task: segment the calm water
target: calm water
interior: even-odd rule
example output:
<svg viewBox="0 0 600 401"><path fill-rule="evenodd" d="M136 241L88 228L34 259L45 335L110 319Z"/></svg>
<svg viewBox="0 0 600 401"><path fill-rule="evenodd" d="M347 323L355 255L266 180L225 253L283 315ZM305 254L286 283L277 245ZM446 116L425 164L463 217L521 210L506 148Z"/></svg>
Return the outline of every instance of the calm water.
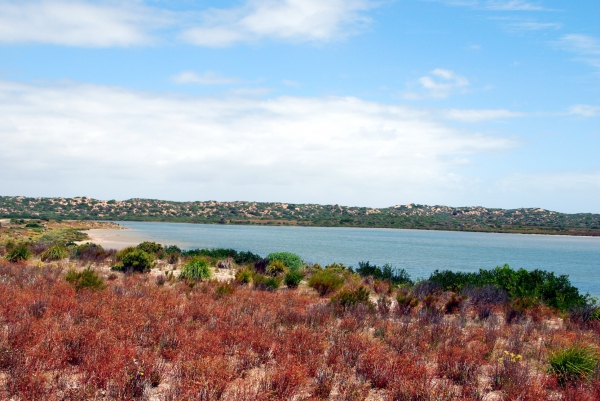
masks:
<svg viewBox="0 0 600 401"><path fill-rule="evenodd" d="M514 268L541 269L569 275L571 282L583 292L588 292L594 296L600 296L600 238L506 234L383 229L246 226L183 224L173 223L118 222L122 225L133 230L120 231L126 235L170 245L177 245L184 249L223 247L242 251L249 250L264 256L271 252L286 251L297 253L307 262L317 262L323 265L332 262L339 262L356 267L359 261L369 261L378 265L390 263L395 267L405 268L413 278L426 277L435 269L447 269L459 271L475 271L481 268L488 269L507 263Z"/></svg>

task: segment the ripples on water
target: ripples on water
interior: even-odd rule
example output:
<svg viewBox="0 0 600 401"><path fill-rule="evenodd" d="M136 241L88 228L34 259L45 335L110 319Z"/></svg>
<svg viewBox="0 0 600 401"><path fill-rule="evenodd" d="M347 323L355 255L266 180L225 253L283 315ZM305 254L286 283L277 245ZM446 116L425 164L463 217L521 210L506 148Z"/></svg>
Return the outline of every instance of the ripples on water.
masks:
<svg viewBox="0 0 600 401"><path fill-rule="evenodd" d="M264 256L271 252L286 251L297 253L307 262L317 262L323 265L333 262L339 262L356 267L359 261L369 261L378 265L390 262L394 267L405 268L413 278L426 278L434 270L476 271L480 269L488 269L507 263L514 268L541 269L569 275L571 282L584 293L588 292L594 296L600 296L600 238L557 236L411 230L346 228L245 226L134 222L118 222L129 229L119 233L165 244L176 245L185 249L223 247L244 251L249 250Z"/></svg>

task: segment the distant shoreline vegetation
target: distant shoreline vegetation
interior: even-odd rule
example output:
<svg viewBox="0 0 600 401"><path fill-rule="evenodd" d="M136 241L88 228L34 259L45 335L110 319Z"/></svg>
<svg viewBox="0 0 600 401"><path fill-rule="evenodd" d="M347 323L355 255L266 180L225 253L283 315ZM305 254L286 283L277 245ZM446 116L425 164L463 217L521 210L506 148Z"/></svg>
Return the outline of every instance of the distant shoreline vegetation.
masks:
<svg viewBox="0 0 600 401"><path fill-rule="evenodd" d="M74 220L171 222L209 224L334 227L417 229L432 230L505 233L592 236L600 236L600 214L583 213L577 214L568 214L533 208L512 209L508 210L479 207L462 207L432 206L413 204L381 208L351 207L336 205L296 204L269 202L218 202L214 201L180 202L146 199L132 199L123 201L109 200L98 200L86 197L64 198L35 198L0 196L0 218L19 219L53 219Z"/></svg>

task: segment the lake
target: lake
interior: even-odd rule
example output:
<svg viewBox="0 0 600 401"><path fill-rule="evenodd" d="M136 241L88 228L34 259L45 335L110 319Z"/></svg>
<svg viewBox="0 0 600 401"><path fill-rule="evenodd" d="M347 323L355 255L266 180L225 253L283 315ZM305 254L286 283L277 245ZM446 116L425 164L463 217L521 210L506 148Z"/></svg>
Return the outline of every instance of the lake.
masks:
<svg viewBox="0 0 600 401"><path fill-rule="evenodd" d="M147 240L169 245L177 245L183 249L223 247L244 251L249 250L265 257L270 252L287 251L299 254L306 262L324 265L335 261L356 267L359 261L367 261L379 265L389 263L398 268L405 268L412 278L426 278L433 270L476 271L480 268L489 269L508 263L512 268L541 269L569 275L571 282L583 292L600 298L600 238L580 237L459 232L386 229L303 227L285 226L249 226L138 222L117 222L130 230L112 231L123 243L137 243Z"/></svg>

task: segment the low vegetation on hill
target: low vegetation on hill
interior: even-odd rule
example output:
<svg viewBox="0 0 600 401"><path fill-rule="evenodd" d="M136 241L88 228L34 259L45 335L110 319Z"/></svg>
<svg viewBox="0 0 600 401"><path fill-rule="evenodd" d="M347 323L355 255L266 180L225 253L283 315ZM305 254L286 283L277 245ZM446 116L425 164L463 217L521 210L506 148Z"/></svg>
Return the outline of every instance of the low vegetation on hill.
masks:
<svg viewBox="0 0 600 401"><path fill-rule="evenodd" d="M504 266L475 273L434 272L427 280L414 280L403 270L361 262L357 269L337 263L325 266L305 264L298 255L282 252L264 256L230 249L187 250L146 242L116 253L93 244L10 242L0 248L0 399L28 400L81 399L132 400L584 400L600 400L600 312L595 302L572 286L567 277L541 271L528 272ZM11 259L14 249L24 250L24 258Z"/></svg>
<svg viewBox="0 0 600 401"><path fill-rule="evenodd" d="M368 227L499 232L576 235L600 235L600 214L566 214L535 208L525 208L508 210L479 207L460 207L432 206L412 204L381 208L353 207L332 205L244 202L179 202L145 199L133 199L122 201L111 200L107 201L84 197L68 198L31 198L2 196L0 200L0 217L18 219L29 218L38 219L43 218L85 220L157 221L228 224L293 225L339 227Z"/></svg>

